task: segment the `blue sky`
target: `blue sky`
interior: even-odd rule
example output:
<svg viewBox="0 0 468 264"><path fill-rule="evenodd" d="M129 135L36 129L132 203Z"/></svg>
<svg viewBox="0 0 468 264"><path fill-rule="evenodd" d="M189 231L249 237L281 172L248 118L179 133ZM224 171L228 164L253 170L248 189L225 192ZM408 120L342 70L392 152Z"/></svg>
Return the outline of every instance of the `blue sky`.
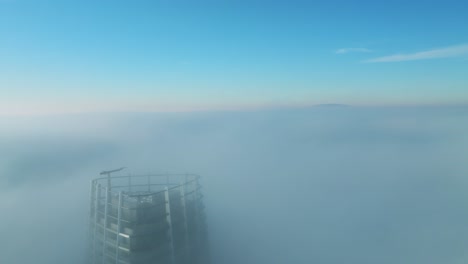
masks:
<svg viewBox="0 0 468 264"><path fill-rule="evenodd" d="M231 109L340 103L356 105L468 104L468 2L464 1L304 1L176 1L86 1L0 0L0 113L76 112L97 111L153 111Z"/></svg>

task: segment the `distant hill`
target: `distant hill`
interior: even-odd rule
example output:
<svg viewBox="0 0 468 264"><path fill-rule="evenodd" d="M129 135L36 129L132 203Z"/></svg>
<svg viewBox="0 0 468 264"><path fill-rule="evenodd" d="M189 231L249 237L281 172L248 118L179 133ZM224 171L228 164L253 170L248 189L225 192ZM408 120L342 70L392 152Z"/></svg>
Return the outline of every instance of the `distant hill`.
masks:
<svg viewBox="0 0 468 264"><path fill-rule="evenodd" d="M341 104L336 104L330 103L332 104L323 104L313 105L316 107L351 107L351 105Z"/></svg>

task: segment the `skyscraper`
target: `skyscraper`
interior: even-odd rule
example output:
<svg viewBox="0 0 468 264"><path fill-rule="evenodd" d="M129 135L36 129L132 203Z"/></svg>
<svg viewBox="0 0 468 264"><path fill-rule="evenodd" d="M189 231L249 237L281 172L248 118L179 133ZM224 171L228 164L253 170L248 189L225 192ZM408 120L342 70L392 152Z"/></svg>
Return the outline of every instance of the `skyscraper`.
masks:
<svg viewBox="0 0 468 264"><path fill-rule="evenodd" d="M97 178L92 181L91 188L90 233L90 264L107 264L111 263L122 264L147 264L151 263L172 264L205 264L209 262L204 209L198 175L188 174L143 175L135 176L111 176L109 172L106 177Z"/></svg>

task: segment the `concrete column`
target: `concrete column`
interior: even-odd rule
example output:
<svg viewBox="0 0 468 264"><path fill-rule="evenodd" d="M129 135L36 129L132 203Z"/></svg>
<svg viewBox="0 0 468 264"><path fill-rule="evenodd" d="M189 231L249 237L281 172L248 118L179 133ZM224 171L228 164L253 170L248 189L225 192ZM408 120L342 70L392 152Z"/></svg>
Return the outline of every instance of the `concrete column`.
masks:
<svg viewBox="0 0 468 264"><path fill-rule="evenodd" d="M92 263L96 263L96 239L97 227L99 219L99 201L101 194L101 186L102 185L98 184L94 186L94 200L92 201L94 204L94 210L93 229L93 251L92 249L93 255L93 259Z"/></svg>
<svg viewBox="0 0 468 264"><path fill-rule="evenodd" d="M186 205L186 198L185 194L186 194L185 188L186 182L185 182L181 184L179 188L180 192L180 201L182 209L183 216L184 220L183 220L185 232L184 233L185 246L186 256L188 256L189 251L190 253L189 245L190 247L189 239L187 218Z"/></svg>
<svg viewBox="0 0 468 264"><path fill-rule="evenodd" d="M119 193L118 199L118 203L117 222L117 229L116 248L116 255L115 260L116 258L116 264L119 264L119 248L120 242L121 224L121 212L123 200L123 193L121 190Z"/></svg>
<svg viewBox="0 0 468 264"><path fill-rule="evenodd" d="M103 242L103 246L102 251L103 255L102 259L102 263L105 264L106 257L106 253L107 235L107 224L108 206L110 193L108 187L106 187L105 190L105 200L104 213L104 217Z"/></svg>
<svg viewBox="0 0 468 264"><path fill-rule="evenodd" d="M169 191L167 185L165 188L165 193L166 213L166 220L169 226L168 234L169 236L170 241L171 257L171 263L174 264L175 262L175 253L173 236L172 227L171 213L170 206Z"/></svg>

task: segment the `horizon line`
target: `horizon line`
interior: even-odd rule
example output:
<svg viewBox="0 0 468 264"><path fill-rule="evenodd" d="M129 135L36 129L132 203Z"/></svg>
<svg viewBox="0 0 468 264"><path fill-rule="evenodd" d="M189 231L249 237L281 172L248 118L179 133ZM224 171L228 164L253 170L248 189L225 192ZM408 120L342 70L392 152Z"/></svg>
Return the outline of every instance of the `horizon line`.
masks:
<svg viewBox="0 0 468 264"><path fill-rule="evenodd" d="M52 116L75 115L85 115L96 114L100 115L113 114L156 114L199 113L232 112L251 112L264 111L287 110L317 108L391 108L424 108L429 107L433 108L460 107L468 107L468 102L464 103L399 103L377 104L351 104L331 103L309 104L284 104L242 107L208 108L210 107L200 108L192 108L168 109L164 110L160 109L149 109L145 110L131 109L124 110L114 109L104 109L98 110L94 109L75 111L71 110L67 111L45 111L41 112L35 111L16 112L12 111L0 111L0 118L5 117L25 117Z"/></svg>

